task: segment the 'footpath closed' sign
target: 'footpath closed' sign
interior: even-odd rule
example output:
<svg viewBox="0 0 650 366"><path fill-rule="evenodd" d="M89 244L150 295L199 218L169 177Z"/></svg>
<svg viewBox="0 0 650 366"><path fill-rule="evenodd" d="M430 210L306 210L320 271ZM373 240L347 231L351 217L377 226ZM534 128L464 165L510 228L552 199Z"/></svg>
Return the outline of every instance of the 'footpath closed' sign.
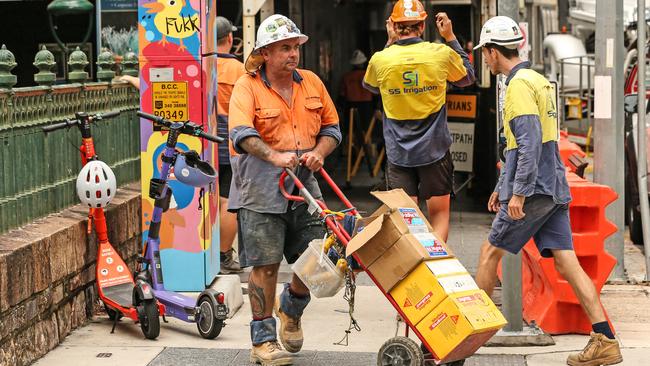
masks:
<svg viewBox="0 0 650 366"><path fill-rule="evenodd" d="M456 171L471 172L473 171L474 130L475 123L471 123L449 122L448 125L452 140L452 144L450 148L450 152L454 165Z"/></svg>

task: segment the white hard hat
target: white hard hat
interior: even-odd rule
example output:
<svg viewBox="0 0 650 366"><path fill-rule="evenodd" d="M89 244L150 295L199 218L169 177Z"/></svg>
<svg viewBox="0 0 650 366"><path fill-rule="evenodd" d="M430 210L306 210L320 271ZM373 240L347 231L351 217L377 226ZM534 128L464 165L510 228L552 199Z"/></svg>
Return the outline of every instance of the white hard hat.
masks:
<svg viewBox="0 0 650 366"><path fill-rule="evenodd" d="M365 55L361 50L357 49L353 52L353 53L351 58L349 62L353 65L359 65L364 63L367 61L367 57Z"/></svg>
<svg viewBox="0 0 650 366"><path fill-rule="evenodd" d="M254 49L248 57L245 64L246 70L250 72L256 71L263 64L263 59L259 51L262 48L276 42L294 38L299 38L300 44L304 44L308 40L308 36L301 33L300 29L296 26L294 22L287 17L279 14L274 14L265 19L260 25L257 32L257 36Z"/></svg>
<svg viewBox="0 0 650 366"><path fill-rule="evenodd" d="M490 18L483 26L481 31L479 44L474 48L475 50L490 43L502 46L511 49L516 49L524 39L523 34L518 24L512 18L505 16L495 16L497 17Z"/></svg>
<svg viewBox="0 0 650 366"><path fill-rule="evenodd" d="M103 162L98 160L93 160L87 162L81 170L77 178L76 185L77 193L81 202L92 208L102 208L107 206L114 197L116 193L116 179L114 174L109 166Z"/></svg>

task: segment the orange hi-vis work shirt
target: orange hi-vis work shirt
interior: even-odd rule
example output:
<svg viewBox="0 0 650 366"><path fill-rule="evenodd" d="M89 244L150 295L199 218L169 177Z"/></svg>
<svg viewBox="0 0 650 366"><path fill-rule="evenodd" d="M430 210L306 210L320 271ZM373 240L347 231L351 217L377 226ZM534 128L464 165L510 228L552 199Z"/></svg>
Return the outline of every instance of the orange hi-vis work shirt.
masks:
<svg viewBox="0 0 650 366"><path fill-rule="evenodd" d="M306 70L297 70L294 74L292 105L288 105L281 95L271 88L263 69L253 75L248 75L240 79L236 84L231 101L229 113L229 128L231 136L243 127L249 127L258 132L260 138L275 151L292 151L311 150L316 144L316 139L323 127L338 124L338 116L334 105L323 83L313 72ZM233 137L233 149L231 153L242 153L238 146L239 139Z"/></svg>
<svg viewBox="0 0 650 366"><path fill-rule="evenodd" d="M342 81L341 94L348 102L372 102L372 93L365 89L362 84L366 71L364 68L347 72L343 77Z"/></svg>
<svg viewBox="0 0 650 366"><path fill-rule="evenodd" d="M233 54L217 53L217 80L218 84L217 101L217 134L222 137L227 138L228 134L228 113L230 100L234 86L238 79L246 73L244 65ZM219 165L229 165L229 150L228 143L220 143L218 146Z"/></svg>
<svg viewBox="0 0 650 366"><path fill-rule="evenodd" d="M229 132L231 140L231 154L232 178L228 209L234 211L243 208L260 213L279 214L285 213L288 208L288 202L278 188L279 177L283 170L268 162L246 152L240 145L246 138L257 137L274 150L284 152L294 152L299 156L315 147L319 137L328 136L340 143L341 139L336 109L323 83L313 72L306 70L295 70L293 76L291 106L287 103L277 91L273 89L263 67L258 72L241 77L234 87L229 110ZM322 196L315 177L306 167L300 166L294 172L313 196L318 199ZM294 188L293 181L287 180L285 187L291 193Z"/></svg>
<svg viewBox="0 0 650 366"><path fill-rule="evenodd" d="M232 92L235 84L240 77L246 73L243 63L238 60L234 55L218 53L217 56L217 71L218 93L218 104L217 109L218 115L224 116L228 116L229 105Z"/></svg>

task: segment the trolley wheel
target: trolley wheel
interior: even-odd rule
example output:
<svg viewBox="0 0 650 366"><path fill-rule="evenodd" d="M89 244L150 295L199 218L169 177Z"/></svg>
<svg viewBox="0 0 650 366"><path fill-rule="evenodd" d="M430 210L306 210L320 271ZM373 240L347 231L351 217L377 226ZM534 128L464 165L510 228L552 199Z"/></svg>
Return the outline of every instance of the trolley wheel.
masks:
<svg viewBox="0 0 650 366"><path fill-rule="evenodd" d="M120 320L123 316L123 314L121 312L114 309L109 306L105 303L102 304L104 304L104 308L108 316L111 321Z"/></svg>
<svg viewBox="0 0 650 366"><path fill-rule="evenodd" d="M377 364L379 366L416 366L423 365L424 361L424 356L418 344L413 340L409 338L401 336L397 336L388 340L383 344L378 353Z"/></svg>
<svg viewBox="0 0 650 366"><path fill-rule="evenodd" d="M216 318L216 310L213 302L209 296L202 296L199 300L198 304L199 312L199 317L197 320L197 327L201 336L206 339L214 339L219 335L224 325L224 321Z"/></svg>
<svg viewBox="0 0 650 366"><path fill-rule="evenodd" d="M155 300L143 300L137 307L139 320L142 331L146 339L154 339L158 337L160 332L160 323L158 306Z"/></svg>

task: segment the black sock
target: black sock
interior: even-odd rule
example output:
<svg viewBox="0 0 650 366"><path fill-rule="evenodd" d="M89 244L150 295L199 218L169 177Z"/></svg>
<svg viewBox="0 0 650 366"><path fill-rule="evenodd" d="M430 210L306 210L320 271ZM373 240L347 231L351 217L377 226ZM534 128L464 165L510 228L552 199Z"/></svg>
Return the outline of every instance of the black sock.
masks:
<svg viewBox="0 0 650 366"><path fill-rule="evenodd" d="M604 335L608 338L611 339L615 339L615 337L607 321L602 321L604 322L596 323L592 324L592 328L595 333L600 333Z"/></svg>

